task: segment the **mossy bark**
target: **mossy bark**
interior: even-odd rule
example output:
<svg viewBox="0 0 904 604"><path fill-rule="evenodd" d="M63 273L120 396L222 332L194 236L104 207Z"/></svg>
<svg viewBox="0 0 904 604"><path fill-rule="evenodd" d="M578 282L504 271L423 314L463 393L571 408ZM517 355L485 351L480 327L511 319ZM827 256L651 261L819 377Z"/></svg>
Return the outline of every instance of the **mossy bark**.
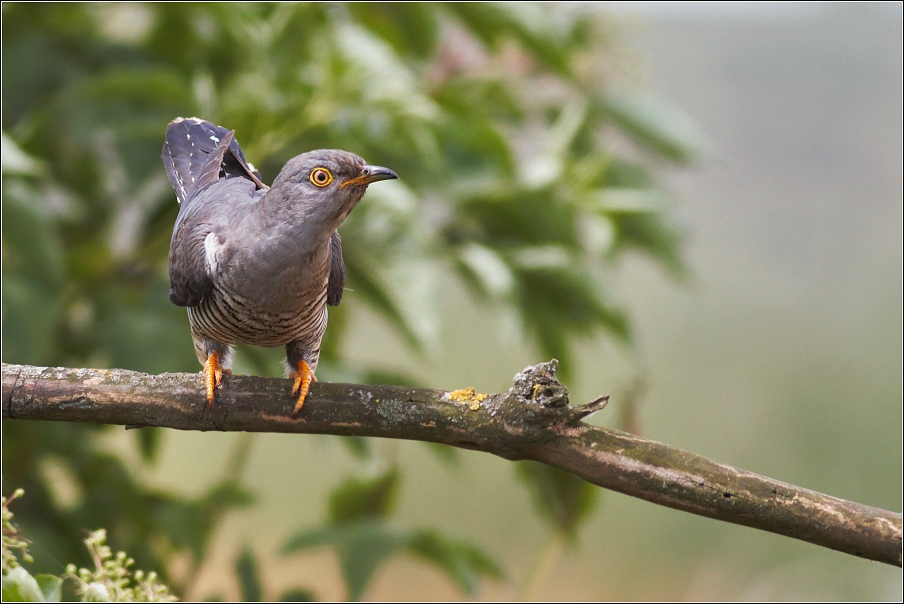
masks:
<svg viewBox="0 0 904 604"><path fill-rule="evenodd" d="M530 459L556 466L596 485L683 511L777 533L868 559L902 566L902 515L825 495L721 464L697 455L634 435L587 425L580 420L605 406L606 396L585 405L569 406L568 390L556 380L556 361L529 368L515 376L514 385L506 394L483 395L466 389L452 392L391 386L315 383L298 418L290 417L294 406L290 380L227 375L218 389L214 409L209 411L202 374L172 374L150 375L124 370L48 368L3 364L3 419L87 422L125 425L129 427L158 426L184 430L307 433L364 436L426 441L486 452L511 460Z"/></svg>

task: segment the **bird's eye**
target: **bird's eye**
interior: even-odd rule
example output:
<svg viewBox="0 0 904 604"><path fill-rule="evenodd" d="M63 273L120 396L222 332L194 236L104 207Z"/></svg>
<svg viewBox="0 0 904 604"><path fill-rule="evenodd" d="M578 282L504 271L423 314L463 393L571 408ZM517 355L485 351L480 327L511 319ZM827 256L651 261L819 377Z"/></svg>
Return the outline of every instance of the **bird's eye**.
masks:
<svg viewBox="0 0 904 604"><path fill-rule="evenodd" d="M310 175L310 180L315 186L324 187L328 185L333 181L333 177L330 171L321 167L313 170Z"/></svg>

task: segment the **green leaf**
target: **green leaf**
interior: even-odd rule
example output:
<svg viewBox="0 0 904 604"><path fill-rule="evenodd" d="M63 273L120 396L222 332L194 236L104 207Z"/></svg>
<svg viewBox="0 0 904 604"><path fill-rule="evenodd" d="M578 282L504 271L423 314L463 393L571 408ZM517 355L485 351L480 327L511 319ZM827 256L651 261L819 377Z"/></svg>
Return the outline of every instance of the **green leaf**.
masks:
<svg viewBox="0 0 904 604"><path fill-rule="evenodd" d="M103 103L122 98L133 98L146 103L151 101L187 105L191 102L189 82L170 69L137 69L133 67L129 69L113 69L93 78L87 79L84 85L75 92L95 102L99 98Z"/></svg>
<svg viewBox="0 0 904 604"><path fill-rule="evenodd" d="M367 28L392 45L397 53L418 56L426 55L432 52L436 46L438 30L435 10L421 3L350 3L348 7L351 13L361 25Z"/></svg>
<svg viewBox="0 0 904 604"><path fill-rule="evenodd" d="M339 439L354 456L359 459L367 459L371 457L371 449L367 438L355 436L343 436Z"/></svg>
<svg viewBox="0 0 904 604"><path fill-rule="evenodd" d="M646 92L627 90L601 101L600 108L610 119L637 142L645 147L678 164L688 164L696 162L711 154L712 145L699 129L696 124L672 105L668 104Z"/></svg>
<svg viewBox="0 0 904 604"><path fill-rule="evenodd" d="M42 592L44 602L60 602L62 595L62 578L48 574L37 574L35 578Z"/></svg>
<svg viewBox="0 0 904 604"><path fill-rule="evenodd" d="M504 577L504 573L495 561L480 549L466 542L450 539L434 530L421 530L410 533L389 528L383 522L364 521L300 532L288 540L283 549L283 553L291 553L321 546L332 546L338 554L351 601L359 599L364 592L373 574L380 565L402 549L434 565L441 570L466 593L472 593L481 577L500 579Z"/></svg>
<svg viewBox="0 0 904 604"><path fill-rule="evenodd" d="M504 297L513 290L515 281L512 271L502 256L489 247L472 242L460 248L459 257L461 267L475 284L479 284L480 290L491 297Z"/></svg>
<svg viewBox="0 0 904 604"><path fill-rule="evenodd" d="M5 602L38 602L44 601L44 595L36 579L21 566L17 566L10 569L8 573L2 577L2 600Z"/></svg>
<svg viewBox="0 0 904 604"><path fill-rule="evenodd" d="M248 546L245 546L236 561L235 566L235 570L238 577L242 599L245 602L258 602L262 601L263 588L261 584L257 561L255 554Z"/></svg>
<svg viewBox="0 0 904 604"><path fill-rule="evenodd" d="M254 503L254 497L252 493L238 484L235 480L230 479L222 483L211 488L205 496L205 500L206 504L219 510L238 509L250 506Z"/></svg>
<svg viewBox="0 0 904 604"><path fill-rule="evenodd" d="M348 526L337 526L330 525L310 530L303 530L297 533L288 539L283 546L282 553L288 554L322 546L331 546L336 547L344 543L348 535L350 530Z"/></svg>
<svg viewBox="0 0 904 604"><path fill-rule="evenodd" d="M356 258L346 256L347 283L361 299L365 300L387 319L390 323L400 334L404 336L407 342L416 348L422 349L423 345L392 295L390 286L380 274L376 267L363 261L359 262Z"/></svg>
<svg viewBox="0 0 904 604"><path fill-rule="evenodd" d="M611 187L599 191L595 196L595 205L597 209L607 212L632 213L657 213L666 210L669 205L669 199L662 191L651 189L645 189L622 187Z"/></svg>
<svg viewBox="0 0 904 604"><path fill-rule="evenodd" d="M352 478L339 485L330 496L329 505L329 517L331 523L340 524L364 520L385 518L389 515L397 494L400 480L400 475L397 469L393 467L385 473L372 479L362 479Z"/></svg>
<svg viewBox="0 0 904 604"><path fill-rule="evenodd" d="M389 385L406 386L414 388L424 387L423 382L406 373L394 370L374 369L369 369L360 375L360 383L364 384L379 385Z"/></svg>
<svg viewBox="0 0 904 604"><path fill-rule="evenodd" d="M616 239L619 247L639 249L644 251L659 262L675 277L680 278L684 276L686 272L685 266L679 252L683 239L682 234L668 224L660 214L642 213L611 213L611 218L616 230Z"/></svg>
<svg viewBox="0 0 904 604"><path fill-rule="evenodd" d="M451 3L446 6L452 11L466 24L467 28L491 48L497 48L507 38L516 38L533 58L540 60L561 75L567 77L572 76L569 66L569 55L567 48L569 36L559 29L549 13L529 7L521 6L510 6L500 3Z"/></svg>
<svg viewBox="0 0 904 604"><path fill-rule="evenodd" d="M2 148L0 148L0 166L3 174L40 175L45 169L42 162L30 156L19 147L16 142L3 131L0 135L0 144L2 144Z"/></svg>
<svg viewBox="0 0 904 604"><path fill-rule="evenodd" d="M381 522L365 520L336 526L329 526L311 531L304 531L290 538L283 547L283 553L290 553L325 545L332 546L337 552L348 591L348 597L351 601L360 599L373 573L380 564L392 556L407 540L407 536L391 529Z"/></svg>
<svg viewBox="0 0 904 604"><path fill-rule="evenodd" d="M468 595L473 594L479 580L483 576L495 579L504 579L504 573L498 564L481 549L463 541L449 539L435 530L422 530L414 533L408 543L408 550L415 555L436 566L445 573Z"/></svg>
<svg viewBox="0 0 904 604"><path fill-rule="evenodd" d="M338 551L343 573L347 586L350 600L358 601L364 592L370 579L379 565L390 558L404 542L404 537L396 534L384 527L365 524L358 524L354 533Z"/></svg>
<svg viewBox="0 0 904 604"><path fill-rule="evenodd" d="M294 588L286 591L281 594L279 600L281 602L314 602L318 601L313 591L299 588Z"/></svg>
<svg viewBox="0 0 904 604"><path fill-rule="evenodd" d="M162 429L155 427L145 427L136 431L136 437L138 441L139 449L142 458L145 463L152 463L155 459L160 445L162 434Z"/></svg>
<svg viewBox="0 0 904 604"><path fill-rule="evenodd" d="M441 461L448 466L455 466L459 465L460 459L457 448L439 443L429 443L424 443L431 452Z"/></svg>
<svg viewBox="0 0 904 604"><path fill-rule="evenodd" d="M534 461L524 461L517 464L518 475L527 485L531 493L535 506L543 519L550 523L555 530L571 542L575 540L578 526L586 519L597 501L599 489L593 485L563 470Z"/></svg>
<svg viewBox="0 0 904 604"><path fill-rule="evenodd" d="M625 342L630 343L630 333L627 318L623 311L606 298L602 292L592 286L592 277L584 270L569 267L556 269L542 266L543 254L538 254L536 258L529 258L535 266L518 270L518 288L517 301L527 330L532 332L545 355L560 359L560 376L567 380L571 367L569 338L585 337L591 333L590 328L603 327L610 334ZM544 322L531 321L532 316L544 316Z"/></svg>

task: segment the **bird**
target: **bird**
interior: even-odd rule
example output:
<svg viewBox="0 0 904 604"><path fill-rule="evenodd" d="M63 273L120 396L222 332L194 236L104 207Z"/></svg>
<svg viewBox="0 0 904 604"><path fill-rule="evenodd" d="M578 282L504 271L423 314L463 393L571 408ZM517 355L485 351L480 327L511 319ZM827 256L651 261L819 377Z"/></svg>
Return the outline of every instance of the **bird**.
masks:
<svg viewBox="0 0 904 604"><path fill-rule="evenodd" d="M203 366L208 406L213 411L216 388L220 387L224 373L231 373L235 342L266 347L285 346L287 375L294 380L292 395L298 395L291 417L296 417L303 407L318 364L321 342L327 326L327 305L337 306L342 298L346 274L338 228L360 201L370 183L399 177L392 169L368 164L356 154L336 149L313 150L296 156L287 162L269 188L262 182L260 173L247 160L235 137L235 132L199 118L178 118L168 124L161 156L179 204L168 256L171 303L187 308L191 335L198 360Z"/></svg>

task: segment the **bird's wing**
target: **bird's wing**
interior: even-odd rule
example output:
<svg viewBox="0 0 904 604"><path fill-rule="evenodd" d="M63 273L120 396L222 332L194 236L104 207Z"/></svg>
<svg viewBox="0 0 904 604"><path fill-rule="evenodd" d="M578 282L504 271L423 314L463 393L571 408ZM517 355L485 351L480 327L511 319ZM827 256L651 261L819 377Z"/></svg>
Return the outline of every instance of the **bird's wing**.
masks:
<svg viewBox="0 0 904 604"><path fill-rule="evenodd" d="M334 231L330 238L331 265L327 290L327 304L334 306L338 306L342 298L346 274L344 262L342 255L341 240L338 231Z"/></svg>
<svg viewBox="0 0 904 604"><path fill-rule="evenodd" d="M195 220L181 220L176 226L172 238L169 257L170 301L179 306L196 307L213 288L213 277L208 268L208 256L205 243L209 233Z"/></svg>
<svg viewBox="0 0 904 604"><path fill-rule="evenodd" d="M226 131L210 152L202 151L198 153L205 161L201 164L191 155L187 158L180 156L182 163L173 160L171 177L181 178L182 174L191 175L182 193L181 207L175 223L169 254L170 300L176 305L192 307L198 305L212 289L218 263L224 259L222 254L229 253L225 245L229 232L225 226L231 214L240 210L242 203L252 200L257 186L251 179L245 177L244 170L248 167L234 149L234 131ZM180 195L180 188L174 184L177 194ZM189 172L179 172L185 166ZM239 168L240 174L230 174Z"/></svg>
<svg viewBox="0 0 904 604"><path fill-rule="evenodd" d="M207 185L203 180L199 189L180 211L175 224L169 252L170 301L179 306L197 306L212 289L219 267L229 263L235 251L234 224L236 218L247 211L243 206L249 203L256 203L254 183L246 179L232 178L220 180Z"/></svg>
<svg viewBox="0 0 904 604"><path fill-rule="evenodd" d="M222 178L240 177L254 182L257 189L269 189L260 179L260 175L246 160L244 154L234 137L225 146L221 144L231 132L210 122L196 118L180 118L168 124L162 154L162 159L170 179L180 205L184 204L200 191L202 178L207 185ZM217 154L220 150L223 146L218 162L210 163L211 156Z"/></svg>

